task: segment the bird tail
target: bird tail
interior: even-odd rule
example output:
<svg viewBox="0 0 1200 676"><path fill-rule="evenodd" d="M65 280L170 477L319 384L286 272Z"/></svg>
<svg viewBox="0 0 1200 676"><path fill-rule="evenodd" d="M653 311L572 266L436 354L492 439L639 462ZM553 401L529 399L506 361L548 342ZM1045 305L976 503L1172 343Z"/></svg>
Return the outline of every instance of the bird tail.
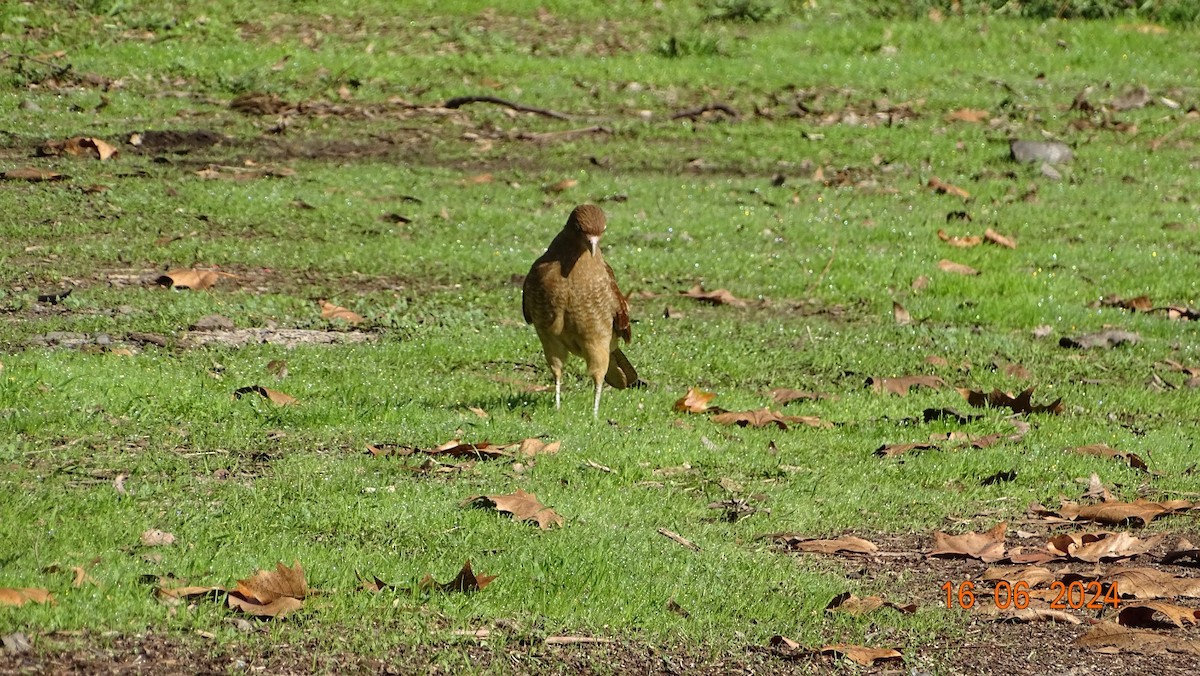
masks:
<svg viewBox="0 0 1200 676"><path fill-rule="evenodd" d="M605 382L616 389L624 389L628 387L636 387L640 385L639 377L634 367L621 350L617 349L610 354L609 365L605 378Z"/></svg>

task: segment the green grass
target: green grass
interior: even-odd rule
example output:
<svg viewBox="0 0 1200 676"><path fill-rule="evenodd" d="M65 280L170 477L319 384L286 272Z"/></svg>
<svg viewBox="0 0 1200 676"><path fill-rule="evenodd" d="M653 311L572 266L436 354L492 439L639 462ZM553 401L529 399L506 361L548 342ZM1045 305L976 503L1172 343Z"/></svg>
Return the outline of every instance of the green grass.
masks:
<svg viewBox="0 0 1200 676"><path fill-rule="evenodd" d="M837 592L938 594L847 580L839 561L774 553L757 534L925 534L958 518L982 528L1081 492L1077 478L1096 472L1124 498L1197 492L1189 433L1198 421L1198 391L1151 389L1152 374L1179 385L1163 359L1200 366L1200 347L1191 324L1091 304L1109 294L1198 306L1194 142L1195 27L1172 23L1163 35L1132 30L1137 15L1093 23L993 16L843 20L838 14L769 3L772 21L708 21L715 5L620 3L620 19L601 20L612 4L543 3L554 18L546 24L521 3L430 4L397 16L391 3L247 3L231 0L199 9L188 2L152 10L112 1L0 7L0 169L34 164L69 176L62 182L0 185L0 453L0 587L50 586L60 603L0 611L0 632L199 630L242 641L221 605L161 606L138 576L173 573L195 584L226 584L277 561L301 560L320 595L273 636L317 635L324 649L374 652L510 620L531 636L578 633L733 650L782 633L810 645L876 640L913 647L961 632L962 619L929 605L915 615L827 619L823 606ZM521 389L550 380L515 284L576 203L611 196L605 254L632 297L635 339L627 351L650 387L604 394L600 422L589 417L590 389L574 364L558 412L550 395ZM1022 441L881 460L873 450L962 426L920 422L923 408L967 405L952 388L887 398L862 387L867 377L935 373L953 386L1014 391L1036 384L1036 401L1064 398L1063 416L1038 416ZM141 347L134 356L35 345L49 331L176 336L204 314L222 313L241 327L329 328L314 302L323 297L363 314L376 340L362 346ZM365 455L367 443L432 446L452 438L501 443L542 434L563 446L519 473L507 462L482 462L462 473L414 477L406 460ZM762 408L775 386L813 389L836 397L786 407L834 423L833 429L741 430L672 411L672 403L693 385L716 391L725 409ZM265 133L278 119L233 113L226 103L241 91L271 91L292 102L337 99L344 84L352 101L388 111L371 117L295 115L283 136ZM1073 127L1072 98L1091 84L1097 106L1135 84L1182 104L1115 113L1137 133ZM475 596L356 592L356 572L409 586L427 573L448 580L466 559L499 580ZM459 501L518 488L533 492L566 519L566 528L545 533ZM1039 138L1044 132L1074 145L1076 158L1058 183L1007 159L1007 137ZM384 107L391 96L426 105L481 92L575 114L567 123L476 104L452 116ZM907 104L915 114L894 124L821 124L822 115L787 117L799 89L827 113ZM140 152L124 144L131 131L211 129L232 139L215 147ZM135 282L171 267L218 266L236 275L207 292L171 291ZM42 140L97 135L123 148L115 161L32 157ZM1066 351L1056 339L1111 325L1139 332L1142 343L1109 351ZM296 170L287 179L202 180L196 170L248 161ZM1148 456L1154 476L1063 449L1099 442ZM935 233L980 234L989 226L1017 239L1019 248L950 249ZM704 307L675 294L699 282L749 300L749 308ZM739 121L669 121L671 113L717 99L740 110ZM769 511L727 524L709 502L752 495ZM301 400L294 408L230 395L253 383L278 388ZM559 131L600 123L613 132L539 144L516 133ZM990 109L994 126L944 122L944 115L963 106ZM98 584L75 589L48 565L87 565ZM174 532L178 545L150 552L137 543L149 527ZM816 167L870 179L860 186L812 181ZM1011 429L999 411L963 428L979 435ZM925 187L933 175L971 191L968 203ZM994 361L1023 363L1034 375L1023 383L990 368ZM980 277L956 277L935 267L945 257L982 270ZM904 303L917 325L894 326L892 301ZM118 82L107 91L72 79L87 72ZM657 534L665 527L700 545L694 553ZM61 306L38 304L37 294L72 288ZM973 365L968 371L927 365L930 354ZM1013 468L1016 481L981 487L982 478ZM277 384L266 363L286 359L290 374ZM543 190L566 177L579 184L561 195ZM672 598L691 613L686 619L666 608Z"/></svg>

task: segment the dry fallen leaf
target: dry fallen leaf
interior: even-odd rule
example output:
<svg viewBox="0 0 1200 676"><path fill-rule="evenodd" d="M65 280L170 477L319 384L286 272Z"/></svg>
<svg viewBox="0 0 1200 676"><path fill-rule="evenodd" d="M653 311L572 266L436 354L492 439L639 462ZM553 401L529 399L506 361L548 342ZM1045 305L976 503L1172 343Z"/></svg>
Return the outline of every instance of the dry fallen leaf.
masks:
<svg viewBox="0 0 1200 676"><path fill-rule="evenodd" d="M1154 617L1160 614L1167 618L1168 622L1178 628L1182 628L1189 624L1200 624L1200 610L1181 606L1162 601L1155 601L1151 600L1125 604L1121 606L1117 619L1118 623L1125 626L1144 627L1155 627L1165 624Z"/></svg>
<svg viewBox="0 0 1200 676"><path fill-rule="evenodd" d="M976 276L981 272L969 266L945 259L941 259L938 264L938 267L945 272L968 276Z"/></svg>
<svg viewBox="0 0 1200 676"><path fill-rule="evenodd" d="M991 243L1011 249L1015 249L1017 246L1015 241L1001 234L990 228L987 228L984 235L985 240Z"/></svg>
<svg viewBox="0 0 1200 676"><path fill-rule="evenodd" d="M834 597L827 605L825 609L826 613L838 612L856 616L862 616L884 607L895 609L903 614L914 614L918 606L911 604L902 606L886 600L879 596L859 597L847 592Z"/></svg>
<svg viewBox="0 0 1200 676"><path fill-rule="evenodd" d="M1136 501L1132 503L1116 502L1108 502L1090 505L1080 505L1064 500L1058 511L1059 516L1071 521L1080 520L1112 524L1119 524L1127 522L1140 522L1143 526L1149 524L1154 518L1171 513L1190 510L1193 505L1185 501L1157 502Z"/></svg>
<svg viewBox="0 0 1200 676"><path fill-rule="evenodd" d="M989 612L993 613L995 621L1006 623L1025 623L1048 622L1063 624L1082 624L1082 620L1068 612L1047 607L1027 607L1018 609L1014 605L1007 609L1000 609L993 605L985 606L981 605L977 606L980 610L987 608Z"/></svg>
<svg viewBox="0 0 1200 676"><path fill-rule="evenodd" d="M897 302L893 301L893 317L896 324L900 326L910 325L913 322L910 314L904 306Z"/></svg>
<svg viewBox="0 0 1200 676"><path fill-rule="evenodd" d="M736 298L732 293L725 289L718 289L714 291L704 291L702 286L698 284L687 291L681 293L680 295L713 305L730 305L736 307L743 307L747 304L743 300Z"/></svg>
<svg viewBox="0 0 1200 676"><path fill-rule="evenodd" d="M971 532L954 536L938 531L934 533L935 543L934 550L929 553L929 557L964 558L978 559L986 563L994 562L1004 558L1004 539L1007 528L1006 522L1001 522L985 533Z"/></svg>
<svg viewBox="0 0 1200 676"><path fill-rule="evenodd" d="M782 415L765 407L761 409L735 412L721 412L712 416L712 421L717 424L747 426L758 428L773 425L782 430L789 430L789 424L803 424L811 427L828 428L832 425L812 416L798 416Z"/></svg>
<svg viewBox="0 0 1200 676"><path fill-rule="evenodd" d="M1160 535L1143 540L1125 533L1065 533L1051 537L1047 544L1047 550L1080 561L1092 563L1113 561L1130 558L1144 554L1160 544L1166 536Z"/></svg>
<svg viewBox="0 0 1200 676"><path fill-rule="evenodd" d="M724 410L709 405L709 403L717 394L701 390L693 387L688 390L685 396L676 401L674 405L674 410L700 414L712 412L723 412Z"/></svg>
<svg viewBox="0 0 1200 676"><path fill-rule="evenodd" d="M1097 651L1108 652L1112 649L1141 654L1157 654L1167 652L1191 655L1200 655L1200 640L1192 640L1146 630L1137 630L1129 629L1112 622L1101 622L1093 627L1086 633L1075 640L1072 645Z"/></svg>
<svg viewBox="0 0 1200 676"><path fill-rule="evenodd" d="M810 553L833 554L845 553L852 554L873 554L878 551L878 547L869 541L853 536L844 536L834 539L818 539L810 538L794 533L776 533L762 536L793 551L801 551Z"/></svg>
<svg viewBox="0 0 1200 676"><path fill-rule="evenodd" d="M256 385L239 388L233 392L233 397L239 400L243 395L251 393L258 394L272 403L278 406L292 405L298 403L297 399L283 392Z"/></svg>
<svg viewBox="0 0 1200 676"><path fill-rule="evenodd" d="M53 171L31 167L24 167L15 169L8 170L0 174L5 180L36 182L44 182L62 180L68 177Z"/></svg>
<svg viewBox="0 0 1200 676"><path fill-rule="evenodd" d="M864 667L869 667L878 661L902 660L903 656L899 651L892 649L882 649L846 644L823 645L818 651L823 654L840 655Z"/></svg>
<svg viewBox="0 0 1200 676"><path fill-rule="evenodd" d="M951 112L946 115L944 119L948 122L956 121L972 123L979 123L986 122L990 116L989 111L980 109L963 108Z"/></svg>
<svg viewBox="0 0 1200 676"><path fill-rule="evenodd" d="M981 244L983 240L980 236L951 236L943 229L939 229L936 234L940 240L954 247L961 248L969 248L977 246Z"/></svg>
<svg viewBox="0 0 1200 676"><path fill-rule="evenodd" d="M947 194L959 197L965 201L971 197L969 192L957 186L943 181L937 177L930 177L928 184L929 187L939 194Z"/></svg>
<svg viewBox="0 0 1200 676"><path fill-rule="evenodd" d="M0 588L0 606L21 606L28 602L42 604L49 603L52 605L56 605L53 595L46 589L39 588Z"/></svg>
<svg viewBox="0 0 1200 676"><path fill-rule="evenodd" d="M483 590L499 576L478 574L473 571L468 559L455 578L445 583L439 583L430 575L426 574L419 583L418 588L424 591L430 591L466 593L472 593Z"/></svg>
<svg viewBox="0 0 1200 676"><path fill-rule="evenodd" d="M1187 539L1181 538L1172 550L1168 552L1163 556L1162 563L1166 565L1200 565L1200 550ZM1191 562L1182 563L1186 559L1191 559Z"/></svg>
<svg viewBox="0 0 1200 676"><path fill-rule="evenodd" d="M1120 451L1109 447L1105 444L1093 444L1067 449L1073 452L1085 455L1090 455L1109 458L1120 460L1126 463L1131 467L1145 472L1148 471L1148 466L1144 460L1135 453Z"/></svg>
<svg viewBox="0 0 1200 676"><path fill-rule="evenodd" d="M828 395L819 393L798 390L786 388L777 388L770 391L770 395L775 403L782 406L797 400L815 400L827 398Z"/></svg>
<svg viewBox="0 0 1200 676"><path fill-rule="evenodd" d="M1073 337L1065 336L1061 337L1059 343L1060 347L1079 349L1110 348L1128 344L1132 345L1137 344L1141 341L1140 335L1134 332L1117 329L1109 329L1097 333L1080 335Z"/></svg>
<svg viewBox="0 0 1200 676"><path fill-rule="evenodd" d="M1031 401L1032 394L1035 388L1031 387L1014 396L996 389L989 393L962 388L958 388L958 392L973 406L979 408L1008 408L1015 413L1041 413L1046 412L1059 415L1063 409L1061 397L1047 405L1034 405Z"/></svg>
<svg viewBox="0 0 1200 676"><path fill-rule="evenodd" d="M546 186L545 191L552 193L561 193L577 186L579 181L575 179L565 179L556 183Z"/></svg>
<svg viewBox="0 0 1200 676"><path fill-rule="evenodd" d="M76 157L88 156L103 161L107 160L119 153L118 149L101 139L92 137L74 137L63 140L49 140L39 148L39 154L45 156L55 156L68 155Z"/></svg>
<svg viewBox="0 0 1200 676"><path fill-rule="evenodd" d="M1186 598L1200 598L1200 578L1180 577L1158 569L1140 567L1114 568L1105 578L1105 582L1116 585L1122 597L1137 599Z"/></svg>
<svg viewBox="0 0 1200 676"><path fill-rule="evenodd" d="M1047 568L1040 566L1016 566L1014 567L996 567L988 568L979 578L984 581L997 581L1004 580L1014 585L1022 581L1032 589L1044 583L1053 581L1059 576Z"/></svg>
<svg viewBox="0 0 1200 676"><path fill-rule="evenodd" d="M518 521L533 521L543 530L564 526L563 518L539 502L536 495L519 489L515 493L503 495L480 495L470 497L462 501L460 505L490 506L501 512L507 512L512 514L514 519Z"/></svg>
<svg viewBox="0 0 1200 676"><path fill-rule="evenodd" d="M222 274L215 271L209 270L182 269L169 271L155 280L157 284L171 288L184 288L194 290L202 290L214 286Z"/></svg>
<svg viewBox="0 0 1200 676"><path fill-rule="evenodd" d="M883 444L874 451L874 455L882 457L893 457L905 454L912 451L935 450L939 448L939 444L932 442L915 442L917 443Z"/></svg>
<svg viewBox="0 0 1200 676"><path fill-rule="evenodd" d="M343 307L335 305L324 300L319 300L319 305L321 309L321 318L328 320L340 320L345 321L352 325L356 325L364 321L363 317Z"/></svg>
<svg viewBox="0 0 1200 676"><path fill-rule="evenodd" d="M301 608L308 592L303 568L296 560L290 568L278 561L274 571L260 570L252 577L238 581L236 588L228 591L228 605L232 608L252 615L271 617L283 617Z"/></svg>
<svg viewBox="0 0 1200 676"><path fill-rule="evenodd" d="M870 386L874 392L880 393L885 392L900 396L906 396L912 387L925 387L933 389L938 389L945 386L945 382L940 377L931 375L924 376L919 375L915 376L907 376L896 378L886 378L868 377L865 384Z"/></svg>

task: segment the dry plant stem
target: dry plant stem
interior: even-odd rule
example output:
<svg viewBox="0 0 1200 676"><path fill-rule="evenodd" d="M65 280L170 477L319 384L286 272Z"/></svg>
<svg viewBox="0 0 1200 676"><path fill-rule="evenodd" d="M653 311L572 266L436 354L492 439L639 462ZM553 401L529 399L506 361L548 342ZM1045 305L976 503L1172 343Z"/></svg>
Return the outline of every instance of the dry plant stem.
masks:
<svg viewBox="0 0 1200 676"><path fill-rule="evenodd" d="M443 108L456 109L466 105L476 103L488 103L503 106L519 112L526 112L561 120L571 120L571 116L555 111L521 104L496 97L488 96L463 96L450 99L443 104Z"/></svg>

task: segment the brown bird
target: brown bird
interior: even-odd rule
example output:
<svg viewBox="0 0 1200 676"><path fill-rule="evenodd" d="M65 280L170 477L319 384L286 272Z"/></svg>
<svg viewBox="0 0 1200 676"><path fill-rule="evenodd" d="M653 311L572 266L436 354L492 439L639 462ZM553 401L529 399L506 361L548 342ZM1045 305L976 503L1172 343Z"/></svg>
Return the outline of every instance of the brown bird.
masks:
<svg viewBox="0 0 1200 676"><path fill-rule="evenodd" d="M561 406L562 367L569 354L581 356L595 384L593 413L597 418L603 383L622 389L637 384L638 376L633 366L618 347L618 339L630 340L631 333L627 302L618 287L612 268L603 260L598 243L606 228L605 213L596 205L584 204L575 208L544 254L534 262L524 282L522 304L525 321L534 325L555 380L555 407Z"/></svg>

